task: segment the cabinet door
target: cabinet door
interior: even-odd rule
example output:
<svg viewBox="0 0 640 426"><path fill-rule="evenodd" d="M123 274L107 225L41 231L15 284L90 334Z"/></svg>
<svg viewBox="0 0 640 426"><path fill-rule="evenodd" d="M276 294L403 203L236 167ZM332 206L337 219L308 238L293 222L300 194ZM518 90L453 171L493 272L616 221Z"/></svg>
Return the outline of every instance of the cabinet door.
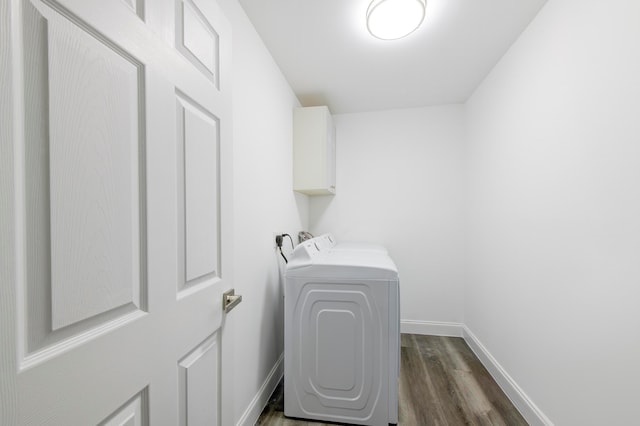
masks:
<svg viewBox="0 0 640 426"><path fill-rule="evenodd" d="M317 107L294 108L293 119L293 160L294 190L309 195L326 195L335 193L335 130L329 110L325 105Z"/></svg>

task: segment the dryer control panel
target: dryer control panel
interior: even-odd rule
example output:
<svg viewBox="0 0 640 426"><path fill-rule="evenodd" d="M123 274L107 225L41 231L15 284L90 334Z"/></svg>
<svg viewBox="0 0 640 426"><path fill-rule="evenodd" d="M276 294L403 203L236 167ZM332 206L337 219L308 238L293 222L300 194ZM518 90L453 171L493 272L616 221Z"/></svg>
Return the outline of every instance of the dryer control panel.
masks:
<svg viewBox="0 0 640 426"><path fill-rule="evenodd" d="M326 255L328 249L316 238L314 238L303 242L296 246L287 265L288 269L305 266L313 263L316 258Z"/></svg>

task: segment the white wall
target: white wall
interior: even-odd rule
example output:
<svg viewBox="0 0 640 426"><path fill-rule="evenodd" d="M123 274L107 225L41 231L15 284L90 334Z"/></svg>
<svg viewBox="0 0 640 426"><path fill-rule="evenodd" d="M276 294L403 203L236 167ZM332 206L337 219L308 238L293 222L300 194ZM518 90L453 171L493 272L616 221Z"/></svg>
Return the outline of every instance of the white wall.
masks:
<svg viewBox="0 0 640 426"><path fill-rule="evenodd" d="M554 0L549 2L468 102L469 234L469 277L465 291L465 324L552 422L558 425L638 425L640 328L640 3L636 0L595 1Z"/></svg>
<svg viewBox="0 0 640 426"><path fill-rule="evenodd" d="M300 104L240 6L237 0L218 0L231 24L233 32L234 194L234 282L236 293L244 295L242 303L230 314L234 330L235 376L235 418L252 424L251 415L260 413L263 401L253 401L268 375L283 352L283 317L282 280L283 262L274 249L274 232L294 234L308 227L308 196L295 194L292 190L292 109ZM255 410L248 417L242 418L246 410Z"/></svg>
<svg viewBox="0 0 640 426"><path fill-rule="evenodd" d="M399 268L401 281L401 315L403 319L455 323L462 322L463 257L462 253L463 223L463 107L458 105L351 114L335 115L337 163L336 196L310 197L310 231L316 235L331 231L339 240L368 241L384 244Z"/></svg>
<svg viewBox="0 0 640 426"><path fill-rule="evenodd" d="M550 1L466 105L422 108L334 116L338 133L337 196L308 198L291 192L291 108L299 104L236 0L220 0L234 30L235 232L235 286L245 299L234 312L236 367L235 409L237 421L249 407L282 351L282 264L272 246L273 233L309 229L316 234L331 230L339 239L380 242L388 247L401 272L403 319L465 324L540 409L557 425L632 424L637 420L633 409L638 397L640 346L640 261L640 166L640 52L638 48L640 4L634 0L616 0L609 2L557 0ZM468 257L463 256L465 237L468 241Z"/></svg>

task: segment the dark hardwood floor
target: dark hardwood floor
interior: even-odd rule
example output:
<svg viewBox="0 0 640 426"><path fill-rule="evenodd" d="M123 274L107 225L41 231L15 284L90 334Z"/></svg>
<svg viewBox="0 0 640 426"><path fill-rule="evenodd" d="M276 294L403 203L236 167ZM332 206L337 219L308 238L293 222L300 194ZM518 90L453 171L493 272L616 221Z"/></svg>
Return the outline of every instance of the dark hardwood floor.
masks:
<svg viewBox="0 0 640 426"><path fill-rule="evenodd" d="M519 426L527 423L496 383L467 345L461 338L403 334L401 344L401 369L399 385L399 425L408 426L450 426L467 425L490 426ZM325 425L326 423L286 418L283 413L284 402L283 393L283 386L281 381L259 419L256 425L271 426L302 426Z"/></svg>

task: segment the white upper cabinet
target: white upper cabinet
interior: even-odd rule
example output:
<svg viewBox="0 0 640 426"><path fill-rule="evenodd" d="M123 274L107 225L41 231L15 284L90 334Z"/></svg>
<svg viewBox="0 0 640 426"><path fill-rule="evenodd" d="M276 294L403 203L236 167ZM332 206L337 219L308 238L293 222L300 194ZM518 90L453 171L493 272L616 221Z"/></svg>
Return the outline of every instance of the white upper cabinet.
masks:
<svg viewBox="0 0 640 426"><path fill-rule="evenodd" d="M309 107L295 108L293 115L293 187L294 191L312 195L330 195L335 194L335 130L329 109L325 106Z"/></svg>

